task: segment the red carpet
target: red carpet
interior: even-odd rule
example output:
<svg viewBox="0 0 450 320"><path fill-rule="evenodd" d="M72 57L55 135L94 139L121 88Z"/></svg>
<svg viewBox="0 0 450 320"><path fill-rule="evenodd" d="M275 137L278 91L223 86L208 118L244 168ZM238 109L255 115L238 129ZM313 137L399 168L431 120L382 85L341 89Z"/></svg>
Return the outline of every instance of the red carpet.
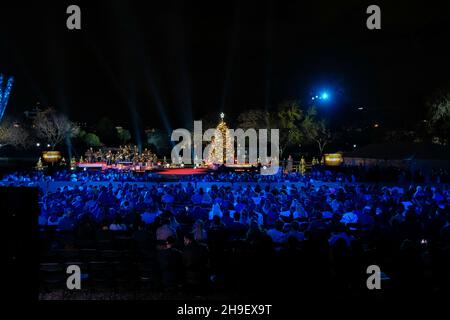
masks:
<svg viewBox="0 0 450 320"><path fill-rule="evenodd" d="M206 173L210 170L206 168L200 168L196 169L192 168L172 168L170 169L165 169L157 172L158 174L167 175L185 175L204 174Z"/></svg>

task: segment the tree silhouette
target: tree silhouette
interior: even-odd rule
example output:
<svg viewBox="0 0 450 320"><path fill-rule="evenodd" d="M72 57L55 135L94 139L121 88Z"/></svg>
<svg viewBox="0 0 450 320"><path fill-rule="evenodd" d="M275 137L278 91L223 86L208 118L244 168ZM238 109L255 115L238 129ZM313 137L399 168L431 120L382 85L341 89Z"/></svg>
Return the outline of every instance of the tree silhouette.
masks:
<svg viewBox="0 0 450 320"><path fill-rule="evenodd" d="M78 129L76 125L69 120L66 115L60 114L50 107L45 110L38 112L33 122L33 126L36 131L37 136L46 141L51 146L52 150L59 144L63 142L66 138L70 138L75 135Z"/></svg>

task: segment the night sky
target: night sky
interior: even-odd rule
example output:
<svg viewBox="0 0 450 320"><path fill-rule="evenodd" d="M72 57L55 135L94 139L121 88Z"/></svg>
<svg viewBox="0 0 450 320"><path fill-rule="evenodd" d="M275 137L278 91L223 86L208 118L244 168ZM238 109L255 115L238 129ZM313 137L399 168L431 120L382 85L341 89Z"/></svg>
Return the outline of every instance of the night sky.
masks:
<svg viewBox="0 0 450 320"><path fill-rule="evenodd" d="M317 91L328 90L333 98L329 103L320 107L324 115L339 123L349 121L358 106L363 106L374 120L391 127L410 127L424 117L426 101L436 88L449 84L450 62L447 45L450 40L450 4L443 4L424 7L425 2L400 1L376 2L382 10L382 30L369 31L366 27L366 7L373 2L354 1L158 1L83 1L2 1L0 5L0 72L16 78L7 113L19 113L32 107L37 101L68 113L73 120L86 121L92 125L105 116L133 130L154 127L173 129L180 126L187 127L193 120L222 111L233 118L242 110L256 108L272 108L285 99L300 99L306 105ZM66 7L71 4L79 4L82 11L82 31L68 30L66 26Z"/></svg>

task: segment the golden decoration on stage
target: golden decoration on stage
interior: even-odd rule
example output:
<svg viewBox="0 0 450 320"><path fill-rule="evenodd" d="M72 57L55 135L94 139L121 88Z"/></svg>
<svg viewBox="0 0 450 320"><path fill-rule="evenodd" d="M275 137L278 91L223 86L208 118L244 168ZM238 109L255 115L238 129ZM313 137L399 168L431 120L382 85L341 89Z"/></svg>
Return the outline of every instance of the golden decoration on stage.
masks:
<svg viewBox="0 0 450 320"><path fill-rule="evenodd" d="M55 163L61 160L61 153L58 151L44 151L42 154L42 158L43 158L45 162L51 163Z"/></svg>
<svg viewBox="0 0 450 320"><path fill-rule="evenodd" d="M338 166L342 164L343 163L343 159L342 154L338 153L333 153L335 154L324 154L325 161L325 165L330 166Z"/></svg>

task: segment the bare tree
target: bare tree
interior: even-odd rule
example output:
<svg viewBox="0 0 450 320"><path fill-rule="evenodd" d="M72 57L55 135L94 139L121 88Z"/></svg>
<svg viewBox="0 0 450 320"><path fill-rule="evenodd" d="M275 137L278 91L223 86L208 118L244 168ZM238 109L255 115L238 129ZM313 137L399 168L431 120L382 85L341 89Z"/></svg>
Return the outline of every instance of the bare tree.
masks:
<svg viewBox="0 0 450 320"><path fill-rule="evenodd" d="M325 148L333 139L333 137L324 120L317 120L316 117L317 113L315 108L310 108L307 113L307 114L302 122L302 128L307 139L314 142L318 145L320 156L322 156Z"/></svg>
<svg viewBox="0 0 450 320"><path fill-rule="evenodd" d="M55 146L63 142L67 138L69 138L75 135L78 129L76 125L68 119L65 115L57 113L54 109L49 108L42 111L38 112L33 122L34 129L36 130L37 136L45 140L52 148L54 151Z"/></svg>
<svg viewBox="0 0 450 320"><path fill-rule="evenodd" d="M428 103L429 107L429 111L428 130L435 138L434 140L438 141L443 144L447 144L450 133L450 89L445 90L447 91L441 90L432 101Z"/></svg>
<svg viewBox="0 0 450 320"><path fill-rule="evenodd" d="M3 147L9 145L20 149L24 149L30 146L31 142L30 137L28 131L19 124L13 121L5 120L0 127L0 147Z"/></svg>

